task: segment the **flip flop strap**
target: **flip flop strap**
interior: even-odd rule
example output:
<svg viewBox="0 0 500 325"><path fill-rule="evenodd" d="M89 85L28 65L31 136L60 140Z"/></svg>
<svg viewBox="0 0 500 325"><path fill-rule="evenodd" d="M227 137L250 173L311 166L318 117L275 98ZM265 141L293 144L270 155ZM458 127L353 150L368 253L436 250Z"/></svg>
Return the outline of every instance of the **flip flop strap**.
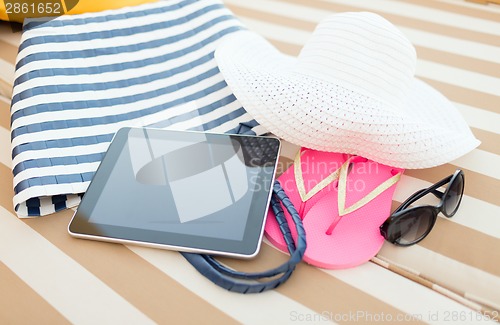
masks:
<svg viewBox="0 0 500 325"><path fill-rule="evenodd" d="M289 260L276 268L267 271L252 273L241 272L233 270L215 260L213 256L203 254L181 253L198 271L214 283L230 291L242 293L257 293L276 288L283 283L290 277L296 266L302 260L306 247L306 235L299 215L278 181L275 181L271 202L275 215L288 247L290 254ZM281 202L290 214L295 224L298 236L297 244L294 242L292 237L281 204ZM249 280L255 280L272 277L281 274L279 277L263 282L251 283L238 279Z"/></svg>
<svg viewBox="0 0 500 325"><path fill-rule="evenodd" d="M294 162L294 170L295 180L299 194L301 198L302 202L306 202L308 200L331 183L339 177L340 168L335 171L325 178L323 179L317 184L308 192L306 192L302 170L301 163L301 156L305 151L300 150L295 157Z"/></svg>
<svg viewBox="0 0 500 325"><path fill-rule="evenodd" d="M398 173L385 181L365 196L347 208L345 207L346 203L347 181L347 177L349 166L352 161L352 157L344 163L340 169L340 174L338 184L338 206L339 216L343 216L347 214L351 213L367 204L379 195L392 186L398 182L401 176L401 173Z"/></svg>

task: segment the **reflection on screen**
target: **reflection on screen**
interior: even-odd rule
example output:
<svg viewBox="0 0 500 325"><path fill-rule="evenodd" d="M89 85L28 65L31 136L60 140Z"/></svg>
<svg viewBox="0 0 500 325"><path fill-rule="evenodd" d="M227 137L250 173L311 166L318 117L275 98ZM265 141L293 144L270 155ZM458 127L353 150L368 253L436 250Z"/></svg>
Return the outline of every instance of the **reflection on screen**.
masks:
<svg viewBox="0 0 500 325"><path fill-rule="evenodd" d="M127 143L123 148L96 204L89 221L93 223L162 231L167 232L238 240L242 239L254 195L259 195L263 174L270 183L274 170L275 156L266 160L264 156L265 148L245 145L231 137L215 137L201 133L191 133L188 138L180 136L176 139L166 139L147 129L132 129L129 134ZM265 170L270 171L270 175L266 175Z"/></svg>

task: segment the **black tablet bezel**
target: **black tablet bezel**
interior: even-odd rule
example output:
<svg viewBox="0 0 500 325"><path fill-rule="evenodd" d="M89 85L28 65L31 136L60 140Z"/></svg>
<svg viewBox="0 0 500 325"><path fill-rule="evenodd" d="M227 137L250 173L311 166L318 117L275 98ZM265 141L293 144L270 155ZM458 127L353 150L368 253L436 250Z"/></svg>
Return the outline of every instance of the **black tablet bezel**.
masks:
<svg viewBox="0 0 500 325"><path fill-rule="evenodd" d="M264 204L255 200L264 200L262 195L257 198L253 198L252 206L247 213L249 213L242 241L167 232L141 229L103 224L97 224L89 221L94 207L104 187L107 183L111 172L123 148L127 142L129 133L132 128L127 127L119 130L115 135L81 202L68 227L68 231L72 236L81 238L130 244L136 244L153 247L191 252L228 255L228 256L248 258L256 255L259 251L269 204L272 192L272 186L277 165L281 146L280 140L273 137L250 136L257 138L261 141L277 141L276 161L270 174L272 179L259 185L267 192ZM153 129L147 129L148 132L161 133L167 136L169 133L188 138L191 134L200 132ZM214 139L218 137L250 137L247 135L220 134L214 133L205 133L210 138Z"/></svg>

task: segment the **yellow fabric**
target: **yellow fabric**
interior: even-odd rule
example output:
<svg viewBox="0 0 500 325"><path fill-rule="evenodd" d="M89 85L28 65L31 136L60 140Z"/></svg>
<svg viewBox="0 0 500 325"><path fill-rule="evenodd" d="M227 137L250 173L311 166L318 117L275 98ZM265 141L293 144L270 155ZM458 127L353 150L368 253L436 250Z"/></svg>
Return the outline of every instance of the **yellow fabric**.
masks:
<svg viewBox="0 0 500 325"><path fill-rule="evenodd" d="M68 14L80 14L90 12L97 12L112 9L116 9L129 6L133 6L157 1L159 0L107 0L103 1L93 0L80 0L72 9L67 12L65 8L67 8L64 0L63 1L63 5L64 11ZM25 16L17 16L9 18L6 12L5 1L0 0L0 20L9 21L23 22L27 15ZM15 2L22 3L22 1L15 1L11 0L10 3ZM45 2L43 1L36 1L39 2ZM46 2L52 2L51 0Z"/></svg>

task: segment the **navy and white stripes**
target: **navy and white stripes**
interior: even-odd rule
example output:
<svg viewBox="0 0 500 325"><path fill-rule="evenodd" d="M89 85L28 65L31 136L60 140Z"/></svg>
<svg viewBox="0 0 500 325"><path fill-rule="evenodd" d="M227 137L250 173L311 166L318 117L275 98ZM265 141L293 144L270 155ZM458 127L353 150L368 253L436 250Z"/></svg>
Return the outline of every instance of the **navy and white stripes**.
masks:
<svg viewBox="0 0 500 325"><path fill-rule="evenodd" d="M218 0L184 1L165 1L117 10L76 16L64 16L43 24L30 22L25 25L17 62L11 112L11 129L14 182L14 204L19 217L44 215L78 204L81 195L86 189L114 134L120 127L144 125L165 128L245 133L262 133L266 132L245 111L228 88L212 56L219 38L243 28L241 24Z"/></svg>

